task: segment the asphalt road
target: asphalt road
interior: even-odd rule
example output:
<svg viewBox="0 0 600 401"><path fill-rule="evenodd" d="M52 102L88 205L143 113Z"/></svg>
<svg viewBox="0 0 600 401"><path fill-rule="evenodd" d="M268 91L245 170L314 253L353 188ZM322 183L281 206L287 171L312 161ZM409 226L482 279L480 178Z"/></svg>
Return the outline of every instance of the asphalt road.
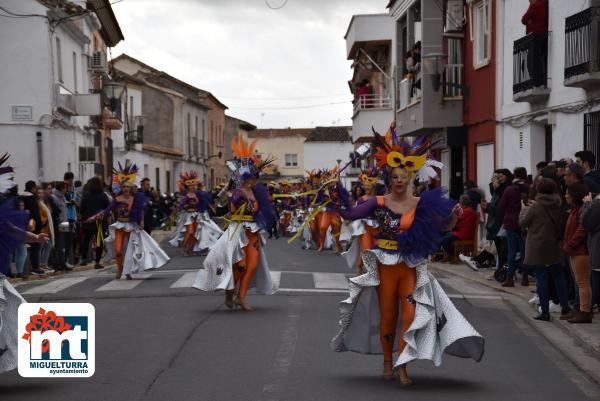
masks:
<svg viewBox="0 0 600 401"><path fill-rule="evenodd" d="M525 322L493 290L472 285L455 277L437 276L460 310L486 338L486 353L481 363L447 356L439 369L424 361L411 364L409 370L417 385L405 390L395 383L381 380L382 357L348 353L333 353L328 344L337 330L338 302L344 298L344 276L350 273L338 255L301 250L299 242L289 246L281 239L268 244L268 255L271 267L283 290L275 296L248 296L255 312L230 311L223 306L223 295L205 294L188 287L203 258L175 256L165 268L130 282L114 283L110 271L88 271L19 286L19 291L30 301L90 302L96 307L96 374L90 379L24 379L15 371L0 375L0 400L14 401L27 400L236 400L247 401L270 400L388 400L393 399L463 401L567 400L571 401L600 399L600 392ZM172 255L178 255L178 250L168 249Z"/></svg>

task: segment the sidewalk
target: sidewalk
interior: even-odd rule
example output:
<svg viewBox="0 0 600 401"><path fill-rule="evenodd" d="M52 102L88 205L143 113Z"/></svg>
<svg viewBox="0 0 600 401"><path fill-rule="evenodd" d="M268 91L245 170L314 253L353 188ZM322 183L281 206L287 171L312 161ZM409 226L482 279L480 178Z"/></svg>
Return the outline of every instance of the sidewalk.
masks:
<svg viewBox="0 0 600 401"><path fill-rule="evenodd" d="M511 302L513 309L523 317L535 329L544 337L560 349L568 359L591 376L600 385L600 372L595 365L592 369L588 361L584 361L573 354L579 354L579 356L590 357L596 362L600 361L600 314L596 313L593 324L573 324L559 320L559 313L552 313L552 322L537 322L531 318L537 313L538 305L532 306L528 302L535 294L535 280L531 281L529 286L523 288L517 280L514 287L502 287L500 283L495 280L488 280L487 277L492 273L493 269L481 269L475 272L465 264L431 263L429 265L432 271L439 271L449 275L454 275L490 288L507 295L506 300ZM564 334L573 340L573 344L564 344ZM562 332L563 336L557 336L551 332L557 328ZM573 351L574 346L580 350Z"/></svg>
<svg viewBox="0 0 600 401"><path fill-rule="evenodd" d="M24 283L32 281L41 280L61 275L77 272L92 270L94 269L94 263L89 263L85 266L76 265L73 270L67 273L60 271L57 272L39 276L35 275L30 275L27 279L17 278L9 278L8 281L12 284L20 283ZM158 244L159 243L162 247L162 243L172 236L173 229L169 230L157 230L152 232L152 236ZM116 267L114 260L109 263L104 264L104 269L110 269Z"/></svg>

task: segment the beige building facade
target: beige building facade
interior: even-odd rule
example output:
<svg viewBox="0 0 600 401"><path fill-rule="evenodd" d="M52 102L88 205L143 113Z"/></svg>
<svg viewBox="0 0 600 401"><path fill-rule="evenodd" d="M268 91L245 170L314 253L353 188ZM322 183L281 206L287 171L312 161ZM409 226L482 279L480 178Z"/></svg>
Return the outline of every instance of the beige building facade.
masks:
<svg viewBox="0 0 600 401"><path fill-rule="evenodd" d="M272 168L266 171L266 176L274 180L280 180L299 179L305 175L304 164L304 142L314 129L311 128L287 128L283 129L258 129L248 133L249 140L259 139L255 150L262 158L269 157L276 158Z"/></svg>

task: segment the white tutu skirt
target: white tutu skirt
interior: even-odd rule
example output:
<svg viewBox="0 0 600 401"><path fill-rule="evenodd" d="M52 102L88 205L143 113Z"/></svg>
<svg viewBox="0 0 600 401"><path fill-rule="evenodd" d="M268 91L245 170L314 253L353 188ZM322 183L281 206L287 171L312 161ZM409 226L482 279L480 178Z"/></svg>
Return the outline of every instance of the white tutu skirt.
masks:
<svg viewBox="0 0 600 401"><path fill-rule="evenodd" d="M109 237L105 239L105 244L107 251L107 259L112 261L115 257L115 231L118 229L124 230L130 233L129 239L124 246L123 273L126 274L138 273L146 270L159 268L166 264L170 259L151 236L149 235L136 224L127 222L116 222L109 226Z"/></svg>
<svg viewBox="0 0 600 401"><path fill-rule="evenodd" d="M184 239L187 230L187 226L197 222L197 227L195 233L196 243L193 250L195 251L199 251L210 248L214 245L223 232L219 226L209 217L208 212L200 213L183 211L178 217L176 227L173 235L169 242L172 245L176 247L180 246Z"/></svg>
<svg viewBox="0 0 600 401"><path fill-rule="evenodd" d="M360 252L360 248L359 237L367 232L366 227L367 225L374 228L378 228L378 223L371 219L361 219L352 221L348 224L344 223L343 226L347 229L342 229L342 233L339 238L343 241L351 241L351 244L347 251L341 254L344 258L349 268L355 272L358 268L358 264Z"/></svg>
<svg viewBox="0 0 600 401"><path fill-rule="evenodd" d="M414 320L404 335L406 346L394 363L394 367L419 359L431 360L435 366L441 365L443 353L464 358L471 358L478 362L482 359L484 352L484 339L471 325L455 307L435 278L428 271L426 261L405 261L400 255L387 253L380 250L366 250L363 255L364 268L365 274L349 279L350 297L340 303L340 330L330 343L336 352L351 351L368 354L381 354L382 350L379 336L380 316L376 288L379 284L378 263L385 265L394 265L404 261L409 267L416 269L416 287L413 294L416 305ZM401 315L398 319L397 333L400 332Z"/></svg>
<svg viewBox="0 0 600 401"><path fill-rule="evenodd" d="M20 304L26 302L2 274L0 274L0 373L12 370L17 368L18 354L18 308Z"/></svg>
<svg viewBox="0 0 600 401"><path fill-rule="evenodd" d="M254 233L262 230L256 223L245 222L240 224L232 222L209 252L203 264L204 269L199 270L193 287L203 291L232 290L235 288L233 273L233 265L244 258L244 254L243 249L249 242L244 229L248 229ZM274 294L278 289L272 280L266 256L266 241L261 231L261 248L259 263L254 273L253 279L250 288L254 288L258 293L269 295Z"/></svg>

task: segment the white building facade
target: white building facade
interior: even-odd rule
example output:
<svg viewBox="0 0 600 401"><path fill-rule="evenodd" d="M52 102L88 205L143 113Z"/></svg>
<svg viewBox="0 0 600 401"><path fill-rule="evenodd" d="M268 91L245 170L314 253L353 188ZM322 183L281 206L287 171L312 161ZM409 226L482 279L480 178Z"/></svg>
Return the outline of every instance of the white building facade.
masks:
<svg viewBox="0 0 600 401"><path fill-rule="evenodd" d="M541 42L547 41L547 54L532 50L531 36L527 36L520 17L525 14L529 3L518 0L497 1L497 26L503 28L498 33L497 42L500 66L497 71L497 82L501 87L498 114L502 150L497 165L511 169L518 166L526 167L529 172L535 172L536 163L544 160L548 161L573 156L578 150L589 149L600 155L600 107L597 102L600 97L598 29L600 25L599 2L594 0L579 2L549 0L549 33ZM540 78L540 82L535 82L535 77Z"/></svg>
<svg viewBox="0 0 600 401"><path fill-rule="evenodd" d="M101 94L90 92L90 75L89 66L92 55L92 35L103 27L94 12L80 7L80 16L70 14L58 7L50 7L34 0L4 0L1 5L9 11L20 14L35 14L40 16L24 18L2 18L0 25L0 47L3 51L0 63L3 88L0 92L0 150L12 154L10 163L16 170L16 181L22 186L26 180L44 181L62 180L64 172L72 171L77 179L85 180L96 174L94 160L81 150L99 146L97 136L89 117L101 115Z"/></svg>
<svg viewBox="0 0 600 401"><path fill-rule="evenodd" d="M304 169L308 171L323 169L331 169L337 166L343 167L350 161L355 149L354 145L351 140L352 136L352 131L351 127L316 127L313 131L306 139L304 143ZM361 167L357 164L349 166L341 175L342 183L346 188L350 188L352 182L356 181Z"/></svg>

